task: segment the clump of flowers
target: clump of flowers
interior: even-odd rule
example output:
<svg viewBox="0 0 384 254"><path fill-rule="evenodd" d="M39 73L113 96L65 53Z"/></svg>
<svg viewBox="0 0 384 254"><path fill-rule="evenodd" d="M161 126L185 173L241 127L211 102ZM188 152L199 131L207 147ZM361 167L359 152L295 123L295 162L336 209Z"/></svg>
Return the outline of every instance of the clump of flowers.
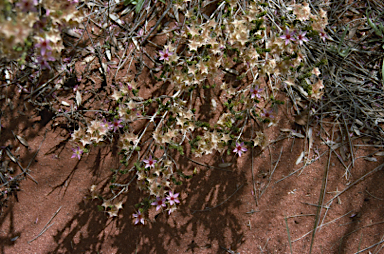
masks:
<svg viewBox="0 0 384 254"><path fill-rule="evenodd" d="M19 60L25 59L27 53L34 42L35 48L39 50L35 58L40 59L36 62L42 63L45 69L48 64L48 61L52 61L60 56L60 53L63 48L62 43L62 38L60 33L60 29L65 28L69 28L80 24L83 18L83 14L76 9L75 3L71 3L67 0L51 1L53 0L44 1L40 3L36 0L20 0L12 7L11 2L5 0L1 4L2 9L6 10L0 19L0 34L3 38L0 48L4 57L10 60L14 59ZM42 13L38 12L38 7L46 11ZM13 11L18 14L13 15ZM51 54L47 53L49 50ZM17 10L12 10L14 8Z"/></svg>
<svg viewBox="0 0 384 254"><path fill-rule="evenodd" d="M322 11L314 15L307 3L293 5L290 19L285 19L285 23L272 22L266 14L268 6L255 2L250 2L246 11L238 12L236 1L229 1L223 4L222 14L215 13L210 17L201 17L195 9L200 7L193 4L187 5L177 0L174 7L185 10L185 22L178 22L175 33L167 32L167 44L151 57L142 47L143 41L138 42L134 39L130 47L126 44L128 54L145 53L151 60L153 67L148 67L153 78L165 84L170 84L173 90L165 95L151 95L146 98L139 97L139 88L134 78L125 79L115 76L117 85L110 88L111 108L91 120L85 121L73 134L73 142L86 151L93 145L114 140L118 143L120 159L123 169L115 170L114 179L126 173L133 179L123 184L115 182L111 184L111 193L116 197L123 194L132 183L144 196L137 205L133 217L133 224L145 224L146 215L150 209L158 212L166 209L170 215L180 204L179 193L174 192L182 182L193 176L174 165L174 154L186 155L185 147L190 145L190 156L200 157L209 154L242 156L248 151L247 146L251 144L265 148L268 144L268 139L262 130L249 135L249 123L255 121L267 129L281 102L276 99L277 86L282 83L299 88L311 98L318 99L322 94L322 84L318 76L319 70L310 71L303 67L306 63L302 54L303 46L311 40L324 38L321 34L327 22L326 17ZM35 48L36 53L46 57L45 62L41 60L41 66L49 68L49 52L54 52L55 39L40 36ZM204 113L193 107L192 97L200 97L203 105L208 94L211 96L207 105L210 116L204 120L197 118ZM223 83L218 87L215 80L223 80L226 75L235 76L237 82ZM107 205L110 216L115 216L120 208L112 204ZM147 121L142 129L138 130L133 123ZM151 30L145 29L138 31L139 35ZM78 150L75 157L80 159ZM101 73L104 68L101 62ZM216 114L220 107L220 113Z"/></svg>

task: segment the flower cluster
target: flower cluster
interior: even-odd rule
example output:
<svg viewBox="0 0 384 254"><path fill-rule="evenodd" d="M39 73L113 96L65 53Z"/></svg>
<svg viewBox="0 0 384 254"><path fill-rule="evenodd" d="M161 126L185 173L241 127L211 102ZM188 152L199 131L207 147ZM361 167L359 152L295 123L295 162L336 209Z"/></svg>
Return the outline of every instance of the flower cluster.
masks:
<svg viewBox="0 0 384 254"><path fill-rule="evenodd" d="M176 208L176 204L181 202L176 198L179 196L179 193L174 193L171 191L169 191L168 196L165 198L158 197L157 196L156 201L152 202L151 205L156 206L156 211L163 208L163 207L167 207L167 203L169 205L168 212L168 214L172 213Z"/></svg>
<svg viewBox="0 0 384 254"><path fill-rule="evenodd" d="M6 11L0 18L0 34L4 39L4 43L0 43L0 50L9 60L16 59L25 58L31 43L35 43L36 54L35 58L37 63L43 68L50 68L49 62L55 61L59 56L62 49L63 49L61 33L60 29L73 27L81 23L84 15L76 9L75 3L71 3L66 0L48 0L40 3L36 0L18 0L14 6L15 10L13 10L17 15L12 15ZM7 10L12 8L11 2L5 0L0 5L2 9ZM45 10L40 14L39 10ZM31 35L35 35L31 41Z"/></svg>
<svg viewBox="0 0 384 254"><path fill-rule="evenodd" d="M281 22L269 19L267 6L251 1L246 11L237 12L237 1L224 1L221 15L215 13L210 17L201 17L193 4L187 5L181 0L175 2L175 8L185 11L185 22L179 22L170 30L165 31L167 44L159 46L157 51L151 56L144 50L142 37L138 43L135 38L126 44L126 54L137 59L137 54L146 54L151 61L152 66L148 66L153 79L170 85L173 90L162 95L152 94L144 98L139 96L139 86L132 77L126 78L119 78L115 75L114 85L109 90L111 106L98 117L82 125L72 134L75 147L72 157L80 159L91 146L102 142L116 140L119 148L120 162L127 168L116 170L115 174L130 174L136 182L136 186L146 197L140 201L133 216L133 224L144 224L148 210L167 210L170 215L179 203L179 193L173 192L181 182L192 177L176 166L173 157L175 151L183 156L187 149L191 156L199 157L211 154L229 155L235 157L248 156L248 145L259 146L263 149L268 146L268 137L261 131L253 132L250 136L249 125L250 121L255 121L265 129L276 123L279 102L275 97L280 84L298 87L310 98L317 99L322 95L323 84L319 78L320 73L319 69L307 68L303 53L305 44L317 39L325 40L326 36L324 31L327 20L322 9L314 16L308 4L296 4L291 7L290 19ZM42 67L49 68L51 56L57 40L47 36L40 36L35 46L36 53L42 57L39 61ZM109 63L119 59L107 54L111 42L105 44L107 63L101 63L100 70L110 72L121 67L114 67ZM145 23L144 28L134 32L139 36L143 37L150 30ZM128 188L130 182L126 184L115 184L112 189L114 193L124 193L123 189L117 192L113 188ZM196 108L191 98L200 98L201 108ZM107 211L116 212L116 205L110 205ZM112 33L118 36L119 27L115 26ZM277 10L275 15L285 15ZM129 168L133 159L134 166ZM222 82L218 87L217 81Z"/></svg>

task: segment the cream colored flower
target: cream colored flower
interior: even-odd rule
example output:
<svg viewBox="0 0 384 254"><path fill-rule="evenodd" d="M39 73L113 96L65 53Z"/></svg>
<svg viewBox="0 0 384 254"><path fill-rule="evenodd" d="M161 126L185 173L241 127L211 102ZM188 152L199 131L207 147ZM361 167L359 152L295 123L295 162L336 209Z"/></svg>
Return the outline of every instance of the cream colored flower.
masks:
<svg viewBox="0 0 384 254"><path fill-rule="evenodd" d="M263 150L268 144L268 139L266 135L262 132L258 131L257 133L256 131L256 135L254 139L252 139L252 140L254 144L254 146L260 146Z"/></svg>
<svg viewBox="0 0 384 254"><path fill-rule="evenodd" d="M112 96L111 97L116 101L117 101L121 98L122 98L121 92L117 90L114 90Z"/></svg>
<svg viewBox="0 0 384 254"><path fill-rule="evenodd" d="M316 67L317 68L315 68L310 72L313 74L317 76L318 76L322 73L318 70L320 69Z"/></svg>
<svg viewBox="0 0 384 254"><path fill-rule="evenodd" d="M294 10L293 14L296 15L296 18L301 21L304 21L309 20L311 11L308 3L303 3L302 5L300 4L295 4L294 6Z"/></svg>

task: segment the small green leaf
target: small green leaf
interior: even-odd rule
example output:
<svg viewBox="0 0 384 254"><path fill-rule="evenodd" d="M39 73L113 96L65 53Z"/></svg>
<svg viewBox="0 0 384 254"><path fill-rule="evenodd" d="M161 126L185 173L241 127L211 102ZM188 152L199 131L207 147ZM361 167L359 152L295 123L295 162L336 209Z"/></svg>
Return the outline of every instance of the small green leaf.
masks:
<svg viewBox="0 0 384 254"><path fill-rule="evenodd" d="M139 13L141 10L143 6L144 2L144 0L139 0L137 4L136 3L136 8L135 9L136 13Z"/></svg>
<svg viewBox="0 0 384 254"><path fill-rule="evenodd" d="M382 71L382 75L383 85L384 87L384 60L383 58ZM384 45L383 48L384 50Z"/></svg>
<svg viewBox="0 0 384 254"><path fill-rule="evenodd" d="M381 37L383 37L383 34L381 30L377 28L377 26L373 23L369 17L370 13L368 13L368 9L366 13L367 17L367 21L369 25L373 28L376 34L377 35Z"/></svg>

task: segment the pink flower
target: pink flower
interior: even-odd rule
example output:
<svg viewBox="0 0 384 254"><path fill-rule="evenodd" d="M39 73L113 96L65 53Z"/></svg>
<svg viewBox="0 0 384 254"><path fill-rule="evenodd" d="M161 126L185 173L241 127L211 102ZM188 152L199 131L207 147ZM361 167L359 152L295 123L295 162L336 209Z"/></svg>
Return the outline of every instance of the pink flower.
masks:
<svg viewBox="0 0 384 254"><path fill-rule="evenodd" d="M121 125L122 121L120 118L119 120L115 119L114 120L112 124L112 127L115 133L118 129L119 128L123 127L122 123Z"/></svg>
<svg viewBox="0 0 384 254"><path fill-rule="evenodd" d="M157 197L157 200L154 202L150 204L156 206L156 211L157 211L163 207L166 207L165 200L166 202L165 198L163 198Z"/></svg>
<svg viewBox="0 0 384 254"><path fill-rule="evenodd" d="M310 40L305 37L305 36L307 32L305 31L303 32L299 32L296 38L298 43L300 44L298 45L302 45L304 43L302 42L307 42Z"/></svg>
<svg viewBox="0 0 384 254"><path fill-rule="evenodd" d="M168 210L168 215L172 214L171 213L177 209L176 205L171 206Z"/></svg>
<svg viewBox="0 0 384 254"><path fill-rule="evenodd" d="M265 109L263 109L263 112L261 114L262 117L269 118L274 118L274 116L272 114L272 110L268 110L268 111Z"/></svg>
<svg viewBox="0 0 384 254"><path fill-rule="evenodd" d="M323 41L324 43L325 41L328 37L326 33L322 30L321 30L319 34L320 37Z"/></svg>
<svg viewBox="0 0 384 254"><path fill-rule="evenodd" d="M41 17L39 20L34 23L33 28L37 30L37 31L41 31L42 33L43 29L47 26L47 18L45 17Z"/></svg>
<svg viewBox="0 0 384 254"><path fill-rule="evenodd" d="M236 147L233 151L233 152L238 154L239 156L240 158L242 154L242 153L247 151L247 149L245 147L244 142L240 143L242 144L236 143Z"/></svg>
<svg viewBox="0 0 384 254"><path fill-rule="evenodd" d="M45 55L47 50L52 50L52 48L48 45L50 44L50 40L48 39L44 39L40 38L40 42L36 44L35 48L40 48L41 55Z"/></svg>
<svg viewBox="0 0 384 254"><path fill-rule="evenodd" d="M71 158L75 158L76 156L80 161L81 157L81 156L83 152L83 150L78 147L76 149L72 148L73 152L74 152Z"/></svg>
<svg viewBox="0 0 384 254"><path fill-rule="evenodd" d="M169 56L173 55L173 52L169 52L169 49L164 50L166 51L161 51L160 49L159 53L160 55L160 59L158 60L164 60L169 61Z"/></svg>
<svg viewBox="0 0 384 254"><path fill-rule="evenodd" d="M113 124L111 122L107 122L106 118L105 120L104 118L103 121L101 122L103 122L102 126L106 129L110 130L113 129Z"/></svg>
<svg viewBox="0 0 384 254"><path fill-rule="evenodd" d="M133 217L136 218L134 223L135 225L139 223L139 222L144 225L144 218L140 211L139 211L135 214L133 214Z"/></svg>
<svg viewBox="0 0 384 254"><path fill-rule="evenodd" d="M166 199L170 202L168 203L172 206L176 203L180 203L180 202L177 198L179 195L179 193L175 193L175 194L171 191L169 191L169 194L167 198Z"/></svg>
<svg viewBox="0 0 384 254"><path fill-rule="evenodd" d="M283 35L279 37L285 40L285 45L286 45L291 41L295 41L294 34L293 30L291 33L288 28L287 28L284 35Z"/></svg>
<svg viewBox="0 0 384 254"><path fill-rule="evenodd" d="M53 61L57 60L55 58L51 56L51 52L50 51L46 51L44 55L42 55L37 58L38 64L40 64L41 68L44 68L51 69L50 65L49 65L48 61Z"/></svg>
<svg viewBox="0 0 384 254"><path fill-rule="evenodd" d="M251 97L252 99L256 97L259 98L261 98L260 92L264 91L262 90L264 89L259 89L257 85L255 88L251 88L250 90L251 94Z"/></svg>
<svg viewBox="0 0 384 254"><path fill-rule="evenodd" d="M38 10L34 7L38 4L38 1L36 0L22 0L15 5L20 8L23 12L35 12Z"/></svg>
<svg viewBox="0 0 384 254"><path fill-rule="evenodd" d="M151 157L150 155L148 160L143 160L144 163L146 163L145 168L154 168L155 164L157 161L157 160L152 159L152 155Z"/></svg>

